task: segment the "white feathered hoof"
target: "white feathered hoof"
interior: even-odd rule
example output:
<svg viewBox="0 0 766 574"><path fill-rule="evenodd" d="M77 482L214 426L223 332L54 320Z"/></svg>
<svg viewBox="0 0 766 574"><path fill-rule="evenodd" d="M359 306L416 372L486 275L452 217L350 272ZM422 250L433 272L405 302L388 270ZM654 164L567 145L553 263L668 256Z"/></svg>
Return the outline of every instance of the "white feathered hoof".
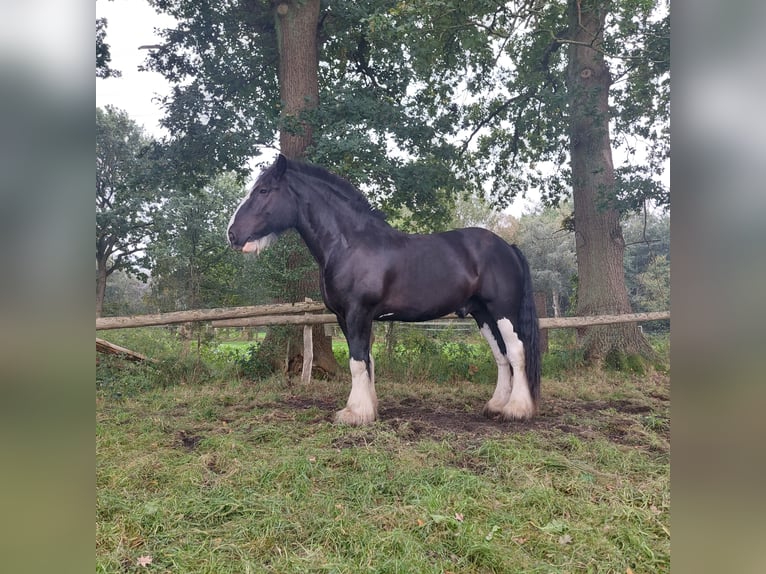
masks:
<svg viewBox="0 0 766 574"><path fill-rule="evenodd" d="M353 411L347 407L337 412L336 411L334 422L337 424L342 424L354 426L360 426L372 423L377 419L377 413L374 411Z"/></svg>
<svg viewBox="0 0 766 574"><path fill-rule="evenodd" d="M500 404L490 399L484 406L482 410L482 415L487 418L491 419L497 417L503 413L504 404Z"/></svg>
<svg viewBox="0 0 766 574"><path fill-rule="evenodd" d="M506 421L524 421L533 418L536 413L536 408L534 404L531 400L514 400L513 398L503 407L501 414L502 419Z"/></svg>

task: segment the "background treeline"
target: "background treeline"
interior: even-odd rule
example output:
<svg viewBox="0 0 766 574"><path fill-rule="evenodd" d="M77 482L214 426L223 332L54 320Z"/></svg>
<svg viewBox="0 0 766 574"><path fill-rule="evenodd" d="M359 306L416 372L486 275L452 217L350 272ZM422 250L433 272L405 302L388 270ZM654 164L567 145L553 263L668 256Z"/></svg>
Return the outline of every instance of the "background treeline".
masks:
<svg viewBox="0 0 766 574"><path fill-rule="evenodd" d="M101 266L109 271L104 292L103 315L115 315L265 303L279 298L290 299L283 286L294 284L308 269L289 265L292 244L301 241L290 233L258 259L246 257L229 249L224 238L227 222L247 188L228 172L195 189L175 188L163 184L159 173L161 162L152 159L152 141L125 112L112 108L97 109L98 142L97 211L97 240L115 246ZM497 211L481 198L471 197L449 204L449 217L439 224L438 229L476 225L486 227L521 246L530 261L535 289L546 294L549 316L572 315L577 279L574 233L569 225L572 209L566 201L558 207L539 207L517 219ZM656 311L669 309L670 275L670 217L665 211L657 210L626 216L622 224L626 243L625 276L634 311ZM391 218L391 224L406 229L409 216Z"/></svg>

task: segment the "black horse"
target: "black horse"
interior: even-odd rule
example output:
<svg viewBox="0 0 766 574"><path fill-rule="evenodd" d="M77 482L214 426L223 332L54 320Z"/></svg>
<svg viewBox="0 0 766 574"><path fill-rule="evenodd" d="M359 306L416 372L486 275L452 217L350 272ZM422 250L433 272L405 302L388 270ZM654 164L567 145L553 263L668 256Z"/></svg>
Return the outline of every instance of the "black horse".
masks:
<svg viewBox="0 0 766 574"><path fill-rule="evenodd" d="M232 216L227 231L229 244L240 251L259 253L288 228L296 228L320 267L323 302L336 316L349 345L352 386L346 407L336 414L336 421L359 426L377 419L377 401L374 382L374 364L371 352L372 321L379 320L421 322L452 313L472 315L490 346L498 367L497 386L482 412L489 417L499 415L503 420L528 419L535 414L540 393L539 330L528 263L520 250L486 229L468 228L433 234L406 234L391 227L358 190L347 181L319 167L286 159L281 154L272 166L264 170Z"/></svg>

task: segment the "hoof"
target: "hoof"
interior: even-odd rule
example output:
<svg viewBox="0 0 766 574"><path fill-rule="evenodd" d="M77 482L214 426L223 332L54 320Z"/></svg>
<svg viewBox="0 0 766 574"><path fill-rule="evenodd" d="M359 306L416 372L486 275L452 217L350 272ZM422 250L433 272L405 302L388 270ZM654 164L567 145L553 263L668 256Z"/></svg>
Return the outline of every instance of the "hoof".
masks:
<svg viewBox="0 0 766 574"><path fill-rule="evenodd" d="M377 417L377 413L373 411L374 412L361 413L352 411L347 407L337 412L336 411L334 422L337 424L344 424L354 426L366 425L375 421Z"/></svg>
<svg viewBox="0 0 766 574"><path fill-rule="evenodd" d="M503 421L525 421L531 419L536 413L536 409L534 404L530 402L515 401L511 400L502 410L501 414Z"/></svg>
<svg viewBox="0 0 766 574"><path fill-rule="evenodd" d="M495 418L503 412L504 405L493 403L491 399L484 406L482 410L482 415L485 417L490 419Z"/></svg>

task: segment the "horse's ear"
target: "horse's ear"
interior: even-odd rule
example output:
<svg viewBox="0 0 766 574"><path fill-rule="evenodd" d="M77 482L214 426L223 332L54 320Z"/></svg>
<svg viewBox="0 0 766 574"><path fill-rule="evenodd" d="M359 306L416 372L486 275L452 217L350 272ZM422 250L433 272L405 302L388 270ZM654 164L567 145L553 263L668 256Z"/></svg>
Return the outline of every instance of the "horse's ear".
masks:
<svg viewBox="0 0 766 574"><path fill-rule="evenodd" d="M286 171L287 165L287 160L285 156L279 153L276 163L276 174L275 174L278 179L282 177Z"/></svg>

